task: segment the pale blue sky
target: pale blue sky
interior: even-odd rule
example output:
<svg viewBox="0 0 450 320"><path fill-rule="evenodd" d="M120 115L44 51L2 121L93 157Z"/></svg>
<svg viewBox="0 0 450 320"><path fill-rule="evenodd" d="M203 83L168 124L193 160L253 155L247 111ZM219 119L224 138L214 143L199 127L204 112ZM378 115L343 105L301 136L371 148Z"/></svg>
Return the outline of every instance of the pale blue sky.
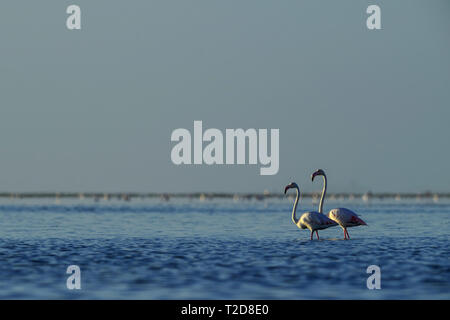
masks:
<svg viewBox="0 0 450 320"><path fill-rule="evenodd" d="M450 191L449 151L450 87L450 2L445 0L421 1L293 1L242 0L114 1L39 1L7 0L0 3L0 191L126 191L159 192L222 191L258 192L265 190L281 191L288 182L296 181L304 191L319 190L322 184L311 184L309 177L314 169L323 168L328 172L330 191ZM177 128L192 129L194 120L203 120L204 128L280 128L280 170L276 176L259 176L259 166L175 166L170 162L171 132ZM82 8L82 31L68 31L65 26L66 6L77 3ZM368 4L379 4L382 11L382 31L368 31L365 25Z"/></svg>

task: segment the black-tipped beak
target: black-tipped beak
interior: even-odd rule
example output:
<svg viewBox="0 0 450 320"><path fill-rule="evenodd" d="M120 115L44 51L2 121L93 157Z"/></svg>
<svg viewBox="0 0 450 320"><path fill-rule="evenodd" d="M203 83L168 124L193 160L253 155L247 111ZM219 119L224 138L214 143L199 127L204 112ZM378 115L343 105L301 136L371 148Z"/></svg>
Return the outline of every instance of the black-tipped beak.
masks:
<svg viewBox="0 0 450 320"><path fill-rule="evenodd" d="M311 181L314 181L314 179L317 174L315 173L314 172L311 176Z"/></svg>
<svg viewBox="0 0 450 320"><path fill-rule="evenodd" d="M287 190L290 189L290 185L286 186L284 190L284 194L286 194Z"/></svg>

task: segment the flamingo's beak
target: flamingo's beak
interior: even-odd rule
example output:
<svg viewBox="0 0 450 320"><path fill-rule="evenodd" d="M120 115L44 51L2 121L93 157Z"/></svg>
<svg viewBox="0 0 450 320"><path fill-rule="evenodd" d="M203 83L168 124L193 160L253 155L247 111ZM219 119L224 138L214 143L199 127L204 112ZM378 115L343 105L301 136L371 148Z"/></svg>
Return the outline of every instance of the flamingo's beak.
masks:
<svg viewBox="0 0 450 320"><path fill-rule="evenodd" d="M317 176L317 172L314 172L311 176L311 181L314 181L315 176Z"/></svg>
<svg viewBox="0 0 450 320"><path fill-rule="evenodd" d="M287 185L284 190L284 194L286 194L287 190L289 190L291 187L291 185Z"/></svg>

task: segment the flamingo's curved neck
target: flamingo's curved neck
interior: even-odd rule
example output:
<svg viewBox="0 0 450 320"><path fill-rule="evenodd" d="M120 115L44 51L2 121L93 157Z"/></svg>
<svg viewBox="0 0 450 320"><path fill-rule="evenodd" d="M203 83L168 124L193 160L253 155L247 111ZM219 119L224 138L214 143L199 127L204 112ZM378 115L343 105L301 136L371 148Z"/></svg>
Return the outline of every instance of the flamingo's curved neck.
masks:
<svg viewBox="0 0 450 320"><path fill-rule="evenodd" d="M300 194L298 187L296 187L296 193L297 193L292 212L292 222L293 220L294 224L297 224L299 220L296 217L296 211L299 200Z"/></svg>
<svg viewBox="0 0 450 320"><path fill-rule="evenodd" d="M326 193L327 187L327 179L325 173L323 176L324 181L324 185L323 188L320 202L319 207L319 213L323 213L323 204Z"/></svg>

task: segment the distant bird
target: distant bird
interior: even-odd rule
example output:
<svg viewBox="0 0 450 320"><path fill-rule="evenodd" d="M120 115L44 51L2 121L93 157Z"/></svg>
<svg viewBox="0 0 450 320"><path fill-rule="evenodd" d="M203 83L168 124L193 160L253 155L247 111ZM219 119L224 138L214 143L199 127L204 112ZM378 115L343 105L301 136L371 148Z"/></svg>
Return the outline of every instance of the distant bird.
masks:
<svg viewBox="0 0 450 320"><path fill-rule="evenodd" d="M328 218L336 222L343 228L344 234L344 239L350 239L347 229L349 227L353 227L361 225L367 225L363 220L359 218L357 214L350 210L345 208L336 208L331 210L330 210L328 214ZM326 193L327 187L327 179L325 173L322 169L319 169L312 174L311 178L312 182L316 176L323 176L324 181L324 185L321 198L319 205L319 213L323 213L323 204Z"/></svg>
<svg viewBox="0 0 450 320"><path fill-rule="evenodd" d="M295 188L297 193L292 212L292 220L299 228L304 229L308 228L311 232L310 239L313 240L313 233L316 232L317 238L319 240L318 230L326 229L333 226L337 226L337 223L327 217L321 213L317 212L306 212L301 215L300 219L296 219L296 211L300 196L300 191L298 186L294 181L285 187L284 193L286 194L287 190L292 189L290 188Z"/></svg>

